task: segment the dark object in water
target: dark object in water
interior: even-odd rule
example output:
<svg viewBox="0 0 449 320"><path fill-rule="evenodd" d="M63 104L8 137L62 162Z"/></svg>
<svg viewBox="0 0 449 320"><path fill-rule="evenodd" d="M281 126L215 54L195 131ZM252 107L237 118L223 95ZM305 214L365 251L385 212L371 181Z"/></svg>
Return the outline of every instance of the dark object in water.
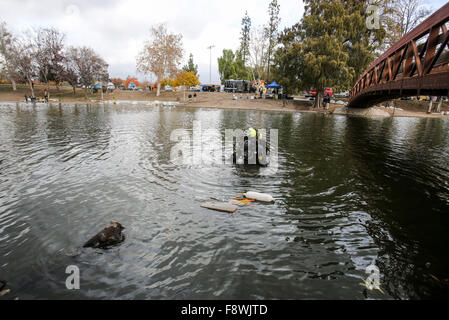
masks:
<svg viewBox="0 0 449 320"><path fill-rule="evenodd" d="M269 164L269 153L270 149L264 139L251 139L253 146L251 149L250 144L250 140L248 137L244 137L244 142L243 147L240 147L239 142L235 143L234 144L233 163L235 164L252 165L250 164L256 165L262 167L267 167ZM241 154L242 148L243 150L243 154Z"/></svg>
<svg viewBox="0 0 449 320"><path fill-rule="evenodd" d="M109 225L91 239L84 244L83 248L101 248L103 249L120 243L124 241L126 237L121 233L125 228L118 222L112 221Z"/></svg>
<svg viewBox="0 0 449 320"><path fill-rule="evenodd" d="M8 282L4 280L0 280L0 291L2 291L7 284Z"/></svg>

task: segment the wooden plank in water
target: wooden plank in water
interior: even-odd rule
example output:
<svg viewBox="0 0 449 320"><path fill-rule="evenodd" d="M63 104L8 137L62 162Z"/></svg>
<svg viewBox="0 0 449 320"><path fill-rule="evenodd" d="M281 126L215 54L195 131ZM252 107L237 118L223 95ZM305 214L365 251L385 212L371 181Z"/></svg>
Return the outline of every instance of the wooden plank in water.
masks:
<svg viewBox="0 0 449 320"><path fill-rule="evenodd" d="M201 204L201 207L217 211L231 213L235 213L238 209L238 207L234 205L227 203L209 202Z"/></svg>

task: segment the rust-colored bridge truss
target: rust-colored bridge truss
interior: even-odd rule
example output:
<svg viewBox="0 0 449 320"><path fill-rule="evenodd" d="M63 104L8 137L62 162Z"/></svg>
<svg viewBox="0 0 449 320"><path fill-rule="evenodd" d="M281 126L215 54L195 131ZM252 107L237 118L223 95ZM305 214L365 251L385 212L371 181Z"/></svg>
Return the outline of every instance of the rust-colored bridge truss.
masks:
<svg viewBox="0 0 449 320"><path fill-rule="evenodd" d="M430 96L449 96L449 34L448 30L449 24L449 2L417 27L407 34L380 57L363 73L350 93L349 106L363 108L372 106L381 102L401 97L425 95Z"/></svg>

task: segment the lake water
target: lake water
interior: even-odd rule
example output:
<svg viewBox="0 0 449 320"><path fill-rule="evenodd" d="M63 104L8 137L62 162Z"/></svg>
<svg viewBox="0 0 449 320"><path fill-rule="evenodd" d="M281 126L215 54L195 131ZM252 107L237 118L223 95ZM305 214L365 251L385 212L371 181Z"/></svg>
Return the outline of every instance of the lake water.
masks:
<svg viewBox="0 0 449 320"><path fill-rule="evenodd" d="M389 299L448 298L448 289L437 280L449 278L449 121L440 119L397 118L391 119L370 119L302 113L182 108L173 106L146 106L142 104L100 105L33 105L1 103L0 108L0 279L8 280L11 293L7 298L34 299ZM268 175L263 169L229 165L187 166L174 165L170 160L171 148L170 135L176 128L192 132L194 120L201 122L203 128L234 129L256 128L279 129L278 170ZM274 195L276 203L241 207L234 216L201 208L204 201L228 201L249 189ZM109 250L83 249L82 245L112 220L120 221L125 227L126 242ZM366 290L362 283L368 276L366 269L374 264L379 270L382 292ZM69 264L80 268L80 290L71 291L66 288L66 268Z"/></svg>

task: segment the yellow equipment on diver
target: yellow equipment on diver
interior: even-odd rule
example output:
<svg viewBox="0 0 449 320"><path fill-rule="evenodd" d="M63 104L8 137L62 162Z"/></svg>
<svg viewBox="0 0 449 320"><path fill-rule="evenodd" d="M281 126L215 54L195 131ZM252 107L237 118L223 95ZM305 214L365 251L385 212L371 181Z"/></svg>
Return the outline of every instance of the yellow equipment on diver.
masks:
<svg viewBox="0 0 449 320"><path fill-rule="evenodd" d="M253 128L249 128L248 131L248 137L251 138L256 138L257 136L257 130ZM261 133L259 130L259 139L262 139L263 137L262 131Z"/></svg>

